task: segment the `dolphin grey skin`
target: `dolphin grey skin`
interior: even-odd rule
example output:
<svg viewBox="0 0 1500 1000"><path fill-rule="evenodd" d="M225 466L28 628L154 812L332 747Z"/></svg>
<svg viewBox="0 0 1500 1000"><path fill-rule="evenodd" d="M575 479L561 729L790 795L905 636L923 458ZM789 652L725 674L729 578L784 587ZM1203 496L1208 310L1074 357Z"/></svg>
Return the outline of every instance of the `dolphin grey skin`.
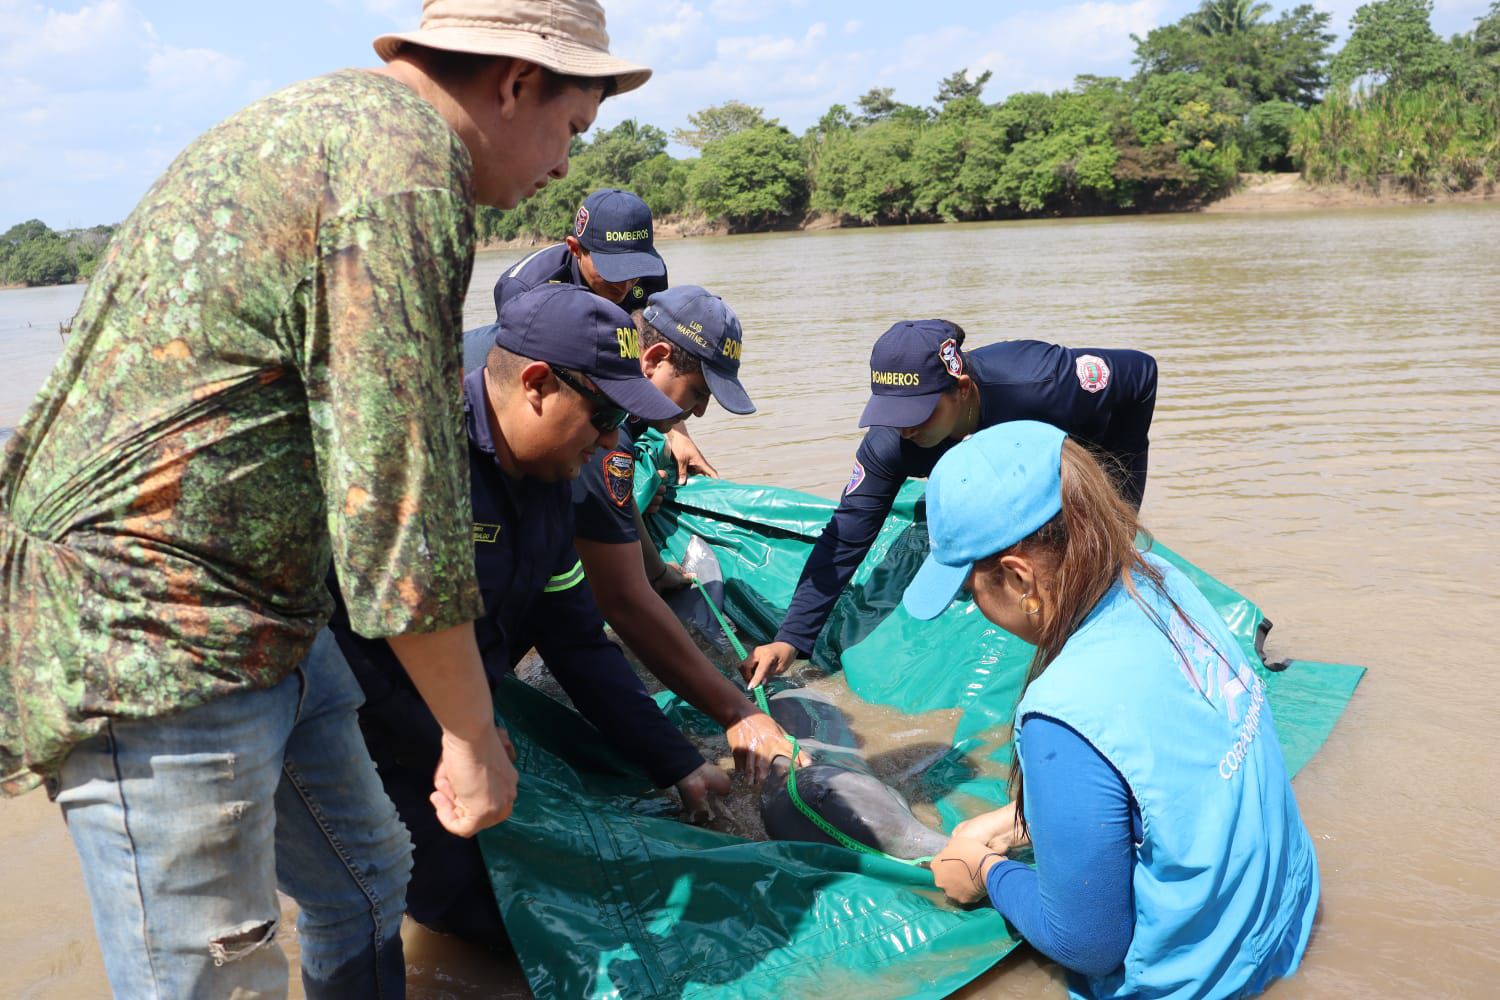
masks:
<svg viewBox="0 0 1500 1000"><path fill-rule="evenodd" d="M842 712L825 697L806 689L788 689L768 698L771 716L814 758L814 764L796 770L797 791L802 800L832 826L861 843L896 857L911 859L932 856L945 847L948 837L923 825L912 814L906 798L873 775ZM762 790L760 811L767 833L773 839L834 843L833 839L800 812L792 802L786 784L789 757L777 757Z"/></svg>
<svg viewBox="0 0 1500 1000"><path fill-rule="evenodd" d="M663 595L663 600L689 631L693 635L721 654L728 654L732 647L713 611L705 602L704 597L697 587L689 585ZM722 608L724 604L724 584L721 567L711 547L698 536L692 536L680 565L685 572L695 577L716 607Z"/></svg>

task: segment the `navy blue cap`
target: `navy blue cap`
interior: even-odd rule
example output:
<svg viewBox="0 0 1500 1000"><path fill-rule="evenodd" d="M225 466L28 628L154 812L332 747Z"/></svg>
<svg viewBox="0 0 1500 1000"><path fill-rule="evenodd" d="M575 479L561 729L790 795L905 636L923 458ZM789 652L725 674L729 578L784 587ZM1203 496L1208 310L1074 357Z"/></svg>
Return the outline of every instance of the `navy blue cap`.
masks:
<svg viewBox="0 0 1500 1000"><path fill-rule="evenodd" d="M633 415L651 422L679 417L682 408L663 394L641 373L638 333L629 315L617 306L577 285L548 283L511 297L502 305L493 343L517 355L586 374L606 397Z"/></svg>
<svg viewBox="0 0 1500 1000"><path fill-rule="evenodd" d="M660 277L666 274L665 264L653 247L653 221L650 209L640 197L628 191L612 188L595 191L586 198L575 217L573 235L590 254L594 267L606 282L619 282L634 278Z"/></svg>
<svg viewBox="0 0 1500 1000"><path fill-rule="evenodd" d="M705 380L712 395L727 410L736 414L750 414L756 409L738 378L742 352L742 328L736 314L722 299L695 285L679 285L653 294L643 312L643 319L667 338L701 360Z"/></svg>
<svg viewBox="0 0 1500 1000"><path fill-rule="evenodd" d="M958 333L951 324L941 320L897 322L876 341L871 352L871 397L861 416L859 426L915 427L923 423L932 415L942 392L952 386L964 371L965 363L958 341Z"/></svg>

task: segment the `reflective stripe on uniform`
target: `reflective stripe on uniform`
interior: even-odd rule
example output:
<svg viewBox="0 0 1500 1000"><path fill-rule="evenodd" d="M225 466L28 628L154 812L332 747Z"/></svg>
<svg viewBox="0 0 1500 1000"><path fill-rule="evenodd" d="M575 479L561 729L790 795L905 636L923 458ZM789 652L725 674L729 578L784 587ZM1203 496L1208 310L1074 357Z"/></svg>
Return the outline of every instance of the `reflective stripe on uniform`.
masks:
<svg viewBox="0 0 1500 1000"><path fill-rule="evenodd" d="M524 258L507 273L505 277L512 278L517 276L522 269L538 255L551 249L553 245L548 245L536 251Z"/></svg>
<svg viewBox="0 0 1500 1000"><path fill-rule="evenodd" d="M572 588L583 582L585 575L581 562L575 562L573 567L565 572L552 576L544 588L544 593L554 593L564 591Z"/></svg>

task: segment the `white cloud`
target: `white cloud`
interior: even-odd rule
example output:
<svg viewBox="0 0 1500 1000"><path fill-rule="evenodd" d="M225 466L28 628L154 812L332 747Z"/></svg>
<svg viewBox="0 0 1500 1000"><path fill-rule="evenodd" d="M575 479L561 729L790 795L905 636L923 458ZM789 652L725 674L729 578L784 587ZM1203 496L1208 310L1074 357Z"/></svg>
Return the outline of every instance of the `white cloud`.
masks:
<svg viewBox="0 0 1500 1000"><path fill-rule="evenodd" d="M714 57L714 34L708 18L696 4L682 0L666 3L657 0L653 3L611 3L608 8L608 26L611 52L657 69L667 66L684 67L701 66Z"/></svg>
<svg viewBox="0 0 1500 1000"><path fill-rule="evenodd" d="M325 0L329 7L341 11L357 10L389 22L395 30L415 30L420 24L419 5L409 0Z"/></svg>
<svg viewBox="0 0 1500 1000"><path fill-rule="evenodd" d="M1166 0L1137 0L1127 3L1091 2L1011 15L987 27L949 25L928 33L910 36L903 45L900 58L883 66L881 83L897 86L897 99L917 103L932 99L930 93L904 91L922 87L935 93L937 81L960 68L968 68L971 77L988 69L995 74L984 93L991 102L1018 91L1065 89L1076 75L1087 73L1117 74L1127 72L1134 49L1131 33L1143 35L1163 22Z"/></svg>
<svg viewBox="0 0 1500 1000"><path fill-rule="evenodd" d="M239 60L209 49L182 49L166 47L152 53L147 63L149 86L166 91L181 92L197 87L225 87L241 77L244 67Z"/></svg>
<svg viewBox="0 0 1500 1000"><path fill-rule="evenodd" d="M856 19L852 19L845 22L843 29L843 34L848 35L852 35L859 32L863 26L863 22Z"/></svg>
<svg viewBox="0 0 1500 1000"><path fill-rule="evenodd" d="M0 38L0 64L7 72L55 93L138 86L145 80L145 60L157 42L151 24L127 4L114 0L103 0L70 13L36 6L10 5L11 18L5 20Z"/></svg>
<svg viewBox="0 0 1500 1000"><path fill-rule="evenodd" d="M0 0L0 108L7 121L7 146L29 150L25 159L7 157L0 165L0 189L7 195L3 215L40 215L54 226L117 222L130 205L99 207L93 198L105 188L133 192L132 201L192 137L239 105L244 91L243 61L212 49L164 44L149 19L125 0L98 0L71 11Z"/></svg>
<svg viewBox="0 0 1500 1000"><path fill-rule="evenodd" d="M716 19L727 22L747 23L770 19L781 10L788 8L801 8L805 6L805 0L712 0L710 10Z"/></svg>

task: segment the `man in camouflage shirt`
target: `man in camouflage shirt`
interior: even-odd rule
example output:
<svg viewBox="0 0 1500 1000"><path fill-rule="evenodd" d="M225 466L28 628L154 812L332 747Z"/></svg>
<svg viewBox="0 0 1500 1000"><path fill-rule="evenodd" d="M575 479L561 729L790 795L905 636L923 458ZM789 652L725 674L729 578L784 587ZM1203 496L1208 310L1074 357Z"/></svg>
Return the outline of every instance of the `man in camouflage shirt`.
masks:
<svg viewBox="0 0 1500 1000"><path fill-rule="evenodd" d="M230 118L189 145L120 228L86 294L64 355L6 449L0 472L0 778L8 795L48 782L80 854L111 984L117 996L284 994L287 962L275 943L278 885L299 902L303 979L309 996L399 996L405 988L399 929L411 848L365 752L354 717L361 694L323 627L332 606L323 581L331 561L358 633L387 638L444 732L432 803L446 828L465 837L508 816L517 778L494 720L471 623L483 610L473 572L460 362L461 312L472 260L474 200L507 208L566 171L569 140L590 125L604 92L639 86L650 71L608 56L602 8L587 0L496 0L429 0L422 31L377 40L384 70L339 72L284 89Z"/></svg>

